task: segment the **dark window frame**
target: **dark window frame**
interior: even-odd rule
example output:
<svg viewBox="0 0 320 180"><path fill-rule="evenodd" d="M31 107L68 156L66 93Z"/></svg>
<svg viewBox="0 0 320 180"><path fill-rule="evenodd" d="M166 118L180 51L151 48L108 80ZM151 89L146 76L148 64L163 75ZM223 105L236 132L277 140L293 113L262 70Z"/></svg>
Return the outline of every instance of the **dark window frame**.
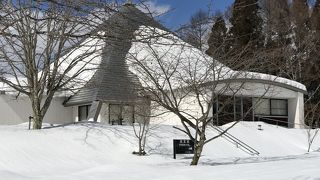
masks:
<svg viewBox="0 0 320 180"><path fill-rule="evenodd" d="M110 103L108 106L108 120L109 124L112 124L110 114L111 116L111 106L115 105L118 106L122 106L122 108L125 106L131 106L133 110L132 115L132 123L135 123L135 112L134 114L135 109L135 105L129 104L122 104L114 103ZM121 113L122 115L122 111L121 109ZM121 123L122 125L122 122Z"/></svg>
<svg viewBox="0 0 320 180"><path fill-rule="evenodd" d="M287 99L269 99L270 107L270 115L273 116L284 116L284 117L288 116L288 100ZM272 109L280 109L278 108L272 108L272 102L273 100L276 101L285 101L286 107L285 105L285 113L286 111L285 115L281 115L275 114L272 113ZM284 108L279 108L283 110L284 110Z"/></svg>
<svg viewBox="0 0 320 180"><path fill-rule="evenodd" d="M256 113L254 108L254 110L253 110L255 115L264 116L271 116L271 105L270 98L257 98L255 99L266 100L269 102L269 108L270 112L268 114L266 113L267 114ZM252 97L252 99L254 98L256 97Z"/></svg>
<svg viewBox="0 0 320 180"><path fill-rule="evenodd" d="M268 100L269 104L269 114L257 114L255 115L264 116L273 116L284 117L288 117L288 99L271 98L270 98L262 98L260 99ZM272 111L272 109L280 109L278 108L272 108L272 101L275 100L279 100L284 101L286 102L286 106L285 108L286 114L284 115L273 114ZM281 109L283 109L282 107Z"/></svg>
<svg viewBox="0 0 320 180"><path fill-rule="evenodd" d="M86 108L86 120L88 117L89 113L91 105L92 104L86 104L88 105L84 105L78 106L78 119L79 123L80 121L84 121L80 119L80 109L84 107Z"/></svg>

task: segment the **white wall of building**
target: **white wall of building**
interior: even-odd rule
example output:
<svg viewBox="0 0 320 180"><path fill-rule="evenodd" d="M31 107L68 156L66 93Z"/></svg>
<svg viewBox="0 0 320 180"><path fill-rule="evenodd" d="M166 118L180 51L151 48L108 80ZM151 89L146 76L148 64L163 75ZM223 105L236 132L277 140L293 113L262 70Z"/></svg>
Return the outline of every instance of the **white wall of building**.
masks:
<svg viewBox="0 0 320 180"><path fill-rule="evenodd" d="M72 106L72 119L74 122L78 122L79 121L78 112L78 106Z"/></svg>
<svg viewBox="0 0 320 180"><path fill-rule="evenodd" d="M242 89L237 92L236 96L258 97L271 98L288 99L288 115L289 123L297 123L293 126L296 128L302 127L304 123L304 104L303 93L277 86L251 82L244 85L241 83ZM0 120L0 124L6 125L23 123L28 121L28 117L32 114L30 100L26 97L19 96L17 100L15 96L7 95L0 95L0 112L1 116ZM55 97L44 119L44 123L61 124L74 122L78 122L78 106L68 107L64 107L62 104L65 99L61 98ZM159 106L151 110L151 114L155 116L150 119L151 123L160 123L172 125L176 125L180 124L180 120L174 113L168 113L162 114L162 113L167 111ZM201 115L199 106L192 95L189 95L181 104L180 108L194 116L198 116ZM98 122L108 123L109 103L103 103L100 113L98 117ZM230 90L230 87L239 88L240 84L232 83L233 84L228 84ZM223 90L225 95L233 95L231 91ZM219 86L220 90L228 85L222 85ZM157 116L158 114L163 115ZM217 87L216 90L219 90Z"/></svg>
<svg viewBox="0 0 320 180"><path fill-rule="evenodd" d="M261 83L246 82L245 84L241 83L236 83L231 83L218 85L214 90L220 94L227 95L232 95L248 97L264 98L287 99L288 101L288 120L291 125L288 127L300 128L304 126L304 102L303 93L294 91L283 87ZM151 118L151 123L162 123L170 125L177 125L181 124L179 117L172 113L167 113L160 116L154 117ZM181 109L188 110L192 115L199 116L200 108L197 104L196 100L193 96L188 96L185 101L181 106ZM156 110L153 110L153 114L160 114L167 110L160 108Z"/></svg>
<svg viewBox="0 0 320 180"><path fill-rule="evenodd" d="M103 103L99 114L98 119L97 121L102 123L107 124L109 123L109 103Z"/></svg>
<svg viewBox="0 0 320 180"><path fill-rule="evenodd" d="M160 123L163 124L176 126L174 125L181 125L181 123L179 117L173 113L160 106L152 105L156 108L151 109L151 113L152 115L150 121L151 123L158 124ZM197 99L194 95L190 94L188 96L184 97L180 104L179 108L182 113L192 121L193 117L197 118L201 117L202 113L201 114L201 109L197 101ZM202 104L205 109L204 110L208 109L207 108L207 103L203 99L201 104Z"/></svg>
<svg viewBox="0 0 320 180"><path fill-rule="evenodd" d="M288 101L288 118L289 122L291 125L290 127L298 128L302 128L305 127L304 116L304 98L302 93L298 92L296 92L296 97L294 98L289 98Z"/></svg>
<svg viewBox="0 0 320 180"><path fill-rule="evenodd" d="M30 116L32 116L32 109L30 101L28 97L22 96L17 97L10 95L0 95L0 125L11 125L23 123L28 121ZM54 97L52 102L44 118L44 123L57 124L62 124L69 123L73 122L72 116L72 112L73 112L71 107L64 107L62 104L65 98L61 97Z"/></svg>

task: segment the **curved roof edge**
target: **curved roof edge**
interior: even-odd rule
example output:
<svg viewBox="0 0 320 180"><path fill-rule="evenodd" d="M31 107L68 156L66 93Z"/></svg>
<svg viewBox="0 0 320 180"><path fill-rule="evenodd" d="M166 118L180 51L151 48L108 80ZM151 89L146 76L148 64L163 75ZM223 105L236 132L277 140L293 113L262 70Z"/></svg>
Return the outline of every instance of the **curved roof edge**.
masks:
<svg viewBox="0 0 320 180"><path fill-rule="evenodd" d="M223 82L221 83L228 82L240 82L238 81L245 82L261 83L273 85L285 88L293 91L300 92L304 94L307 94L307 91L304 85L300 83L299 84L303 86L305 88L300 88L286 83L273 80L269 79L255 78L236 78L232 79L227 79L217 80L217 82ZM292 81L293 80L288 80L290 81ZM284 79L286 78L281 78ZM285 79L287 80L289 79ZM295 82L297 83L299 82Z"/></svg>

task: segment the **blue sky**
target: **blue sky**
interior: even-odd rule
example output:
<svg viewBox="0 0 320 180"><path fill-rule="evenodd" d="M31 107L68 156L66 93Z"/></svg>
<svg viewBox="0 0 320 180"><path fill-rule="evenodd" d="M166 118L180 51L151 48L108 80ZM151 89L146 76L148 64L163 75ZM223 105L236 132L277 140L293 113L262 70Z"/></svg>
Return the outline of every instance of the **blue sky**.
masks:
<svg viewBox="0 0 320 180"><path fill-rule="evenodd" d="M153 0L152 2L155 6L157 8L167 8L171 10L165 15L160 18L160 21L166 26L171 29L175 29L179 27L179 25L185 24L190 18L190 16L200 9L207 10L210 5L213 12L214 11L224 11L235 1L233 0Z"/></svg>

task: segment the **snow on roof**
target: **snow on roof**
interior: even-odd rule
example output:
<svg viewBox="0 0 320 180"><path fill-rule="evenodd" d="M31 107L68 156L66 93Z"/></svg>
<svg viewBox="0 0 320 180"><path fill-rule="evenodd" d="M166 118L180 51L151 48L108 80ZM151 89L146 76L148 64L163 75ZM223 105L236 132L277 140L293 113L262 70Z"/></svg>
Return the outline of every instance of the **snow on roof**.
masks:
<svg viewBox="0 0 320 180"><path fill-rule="evenodd" d="M103 39L99 38L87 38L76 47L78 48L73 49L64 55L59 59L58 70L60 74L64 73L67 69L73 66L66 74L66 77L71 77L77 75L66 87L73 89L78 89L85 85L92 77L99 66L101 62L101 58L102 50L105 44ZM0 85L0 90L5 92L10 93L16 94L17 92L12 88L5 83L1 82ZM27 86L27 81L25 77L19 77L18 79L19 83L23 86ZM15 84L18 84L16 79L13 77L9 77L8 79ZM53 70L54 63L52 63L50 69ZM41 71L38 73L40 78L43 72ZM68 94L74 94L69 92Z"/></svg>
<svg viewBox="0 0 320 180"><path fill-rule="evenodd" d="M298 82L284 78L271 75L253 72L234 71L216 60L214 62L215 65L214 72L211 66L213 59L201 51L185 42L173 34L155 27L141 26L135 33L135 39L126 57L128 65L130 71L137 75L143 86L153 86L152 80L137 63L141 63L153 73L152 76L157 78L157 83L162 86L169 86L165 75L171 74L170 87L177 88L188 85L188 81L192 80L205 83L216 80L241 79L250 79L270 81L285 84L306 92L306 87L302 84ZM58 71L62 73L73 63L78 59L80 59L66 75L70 77L81 71L74 81L70 82L67 86L77 90L82 87L91 79L98 68L102 60L102 53L105 43L103 39L97 37L95 38L92 37L85 40L75 49L61 57ZM3 83L0 83L0 90L10 91L14 90Z"/></svg>
<svg viewBox="0 0 320 180"><path fill-rule="evenodd" d="M104 40L98 37L95 38L91 37L81 43L78 48L71 51L60 58L59 63L58 72L61 73L65 72L69 68L72 63L74 66L66 75L67 77L71 77L76 75L76 78L70 83L66 86L75 89L81 88L87 82L90 80L98 68L101 62L102 58L102 51L105 45Z"/></svg>
<svg viewBox="0 0 320 180"><path fill-rule="evenodd" d="M242 79L240 78L247 79L260 80L264 80L274 82L285 84L299 89L303 91L307 91L306 86L296 81L291 80L277 76L272 75L268 74L259 73L255 72L248 72L236 71L240 74L238 76L232 77L236 79Z"/></svg>
<svg viewBox="0 0 320 180"><path fill-rule="evenodd" d="M177 88L188 85L188 81L193 80L204 83L216 80L233 80L238 79L261 80L280 83L288 85L303 91L306 91L306 87L302 84L298 82L284 78L262 73L239 71L233 70L214 59L214 73L211 66L213 59L201 51L185 42L172 34L160 29L150 27L140 26L139 30L136 33L136 41L132 43L132 46L127 55L128 62L130 71L138 75L143 86L153 87L154 79L144 72L143 68L138 64L141 63L151 72L153 77L156 77L156 81L162 86L167 87L170 85L166 79L166 74L171 76L170 84L173 88ZM147 42L143 40L148 39Z"/></svg>
<svg viewBox="0 0 320 180"><path fill-rule="evenodd" d="M4 91L7 94L13 95L17 95L18 92L7 84L3 82L0 82L0 91ZM14 84L20 84L21 87L23 87L27 88L27 82L26 78L24 78L20 77L16 79L15 77L8 77L7 80L8 80Z"/></svg>

